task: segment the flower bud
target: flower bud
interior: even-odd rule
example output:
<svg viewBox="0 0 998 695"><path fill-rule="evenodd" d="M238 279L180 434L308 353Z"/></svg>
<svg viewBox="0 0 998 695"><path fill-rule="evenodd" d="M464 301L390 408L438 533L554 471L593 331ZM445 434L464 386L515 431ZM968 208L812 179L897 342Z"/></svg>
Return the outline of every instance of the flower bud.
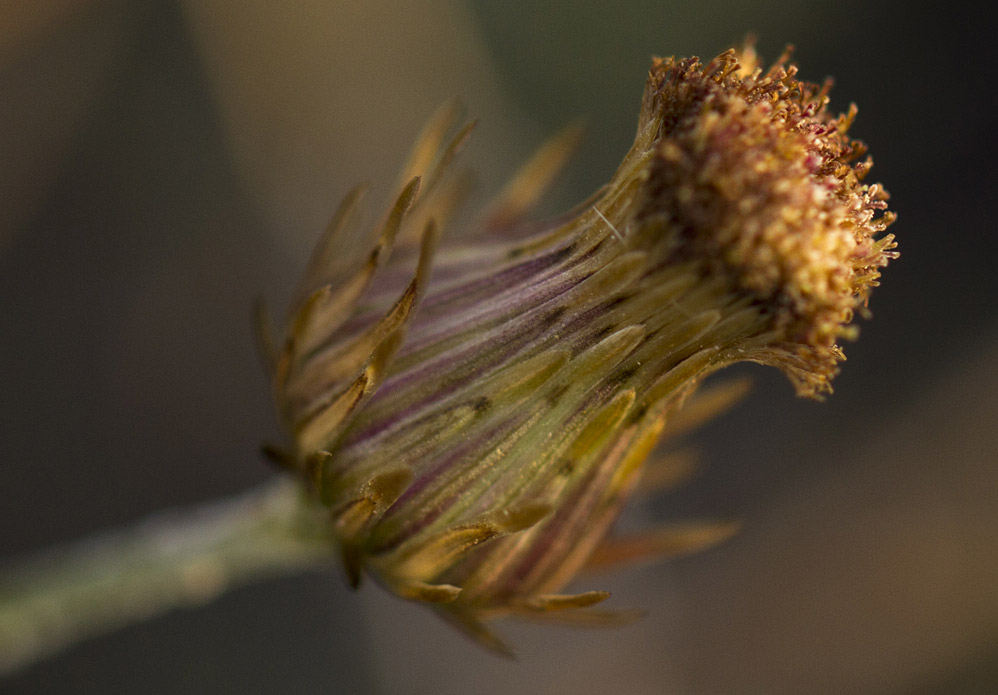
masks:
<svg viewBox="0 0 998 695"><path fill-rule="evenodd" d="M471 128L444 145L454 110L445 110L421 136L368 256L354 265L341 258L341 238L350 232L360 190L348 196L317 249L298 289L285 338L273 358L275 396L281 420L294 442L285 462L307 479L330 510L347 571L354 582L367 572L399 595L436 604L440 613L488 645L503 648L484 622L495 615L601 618L591 607L607 593L557 594L585 564L656 548L680 550L717 540L726 530L651 535L638 544L608 540L607 533L665 427L705 377L724 366L746 360L777 366L804 396L825 395L843 357L838 341L854 337L853 314L864 309L881 267L896 255L891 235L876 238L893 219L882 187L862 183L872 163L846 133L856 111L835 117L826 111L828 87L799 82L785 57L763 73L749 48L725 53L703 66L696 60L654 60L645 89L636 140L609 184L579 209L542 225L523 220L578 138L574 129L546 146L508 186L475 233L437 240L461 194L464 182L448 166Z"/></svg>

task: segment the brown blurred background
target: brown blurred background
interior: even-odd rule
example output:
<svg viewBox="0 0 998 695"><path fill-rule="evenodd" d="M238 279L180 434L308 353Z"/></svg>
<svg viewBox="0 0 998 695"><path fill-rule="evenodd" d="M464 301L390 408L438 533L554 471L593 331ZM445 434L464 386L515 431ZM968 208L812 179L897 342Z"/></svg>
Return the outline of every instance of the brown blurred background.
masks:
<svg viewBox="0 0 998 695"><path fill-rule="evenodd" d="M517 664L481 652L419 607L403 604L371 586L353 595L335 573L311 575L238 590L203 610L178 613L83 645L0 685L4 693L165 692L204 693L861 693L918 695L998 692L998 337L994 275L998 172L994 40L998 11L981 3L918 11L911 4L854 0L576 3L529 0L390 2L222 0L54 0L0 5L0 557L60 542L163 509L235 493L269 477L257 443L276 436L266 384L253 351L248 317L251 300L263 294L280 307L312 241L349 186L367 178L386 191L415 132L438 104L458 94L482 123L463 161L476 171L482 200L542 138L579 116L587 117L590 136L548 210L575 202L608 178L629 143L651 54L714 55L752 31L765 58L792 41L803 76L816 81L834 75L833 108L861 107L853 133L868 142L876 162L872 176L892 191L902 258L889 268L832 397L824 405L800 401L776 372L746 367L757 387L745 403L697 435L705 464L698 478L676 492L634 506L629 522L710 517L741 519L743 533L714 551L674 562L580 580L579 588L610 588L615 606L648 608L644 621L612 631L567 631L511 624L503 627L522 651Z"/></svg>

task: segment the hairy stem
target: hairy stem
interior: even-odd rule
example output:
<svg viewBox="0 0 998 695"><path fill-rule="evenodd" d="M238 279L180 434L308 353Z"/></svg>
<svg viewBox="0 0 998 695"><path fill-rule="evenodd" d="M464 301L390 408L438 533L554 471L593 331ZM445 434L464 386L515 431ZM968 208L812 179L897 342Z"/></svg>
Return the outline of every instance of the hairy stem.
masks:
<svg viewBox="0 0 998 695"><path fill-rule="evenodd" d="M0 675L8 674L88 638L149 619L173 609L204 604L239 584L282 574L291 574L322 565L334 557L327 515L304 497L299 485L281 479L233 498L190 509L162 513L126 528L111 531L8 565L0 578Z"/></svg>

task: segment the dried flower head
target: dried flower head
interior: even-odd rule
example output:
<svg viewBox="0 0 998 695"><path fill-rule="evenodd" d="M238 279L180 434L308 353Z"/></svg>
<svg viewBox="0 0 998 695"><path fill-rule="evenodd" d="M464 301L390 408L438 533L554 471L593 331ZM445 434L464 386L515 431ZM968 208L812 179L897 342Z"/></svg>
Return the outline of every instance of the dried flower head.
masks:
<svg viewBox="0 0 998 695"><path fill-rule="evenodd" d="M828 87L799 82L785 56L764 72L750 48L727 51L704 66L696 58L654 60L645 90L636 139L610 183L577 210L544 224L523 221L579 135L571 130L542 149L505 190L474 235L453 238L438 249L438 230L449 218L464 187L448 166L471 130L467 126L445 145L454 110L444 110L421 136L367 258L353 264L341 258L340 241L350 228L361 190L347 196L301 281L284 340L273 352L274 388L280 417L294 444L281 458L309 481L331 513L347 571L354 582L367 572L399 595L432 603L438 611L491 647L504 648L484 623L496 614L602 618L593 608L607 593L557 594L579 569L655 550L680 550L716 541L726 528L653 533L637 541L606 538L606 531L640 477L644 462L680 406L706 376L724 366L747 360L779 367L801 395L821 397L843 358L837 341L856 335L851 323L893 252L892 236L877 237L892 220L882 187L862 183L871 165L862 145L845 135L856 111L834 117L826 111Z"/></svg>

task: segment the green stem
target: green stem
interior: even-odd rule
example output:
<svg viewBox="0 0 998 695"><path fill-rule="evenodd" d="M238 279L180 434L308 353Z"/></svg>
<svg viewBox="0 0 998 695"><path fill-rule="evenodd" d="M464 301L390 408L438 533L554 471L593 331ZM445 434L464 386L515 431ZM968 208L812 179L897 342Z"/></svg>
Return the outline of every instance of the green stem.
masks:
<svg viewBox="0 0 998 695"><path fill-rule="evenodd" d="M272 576L296 573L326 564L334 556L327 515L306 500L299 485L281 479L235 498L191 509L163 513L126 528L104 533L8 566L0 579L0 675L8 674L81 641L135 623L147 620L173 609L207 603L237 585Z"/></svg>

